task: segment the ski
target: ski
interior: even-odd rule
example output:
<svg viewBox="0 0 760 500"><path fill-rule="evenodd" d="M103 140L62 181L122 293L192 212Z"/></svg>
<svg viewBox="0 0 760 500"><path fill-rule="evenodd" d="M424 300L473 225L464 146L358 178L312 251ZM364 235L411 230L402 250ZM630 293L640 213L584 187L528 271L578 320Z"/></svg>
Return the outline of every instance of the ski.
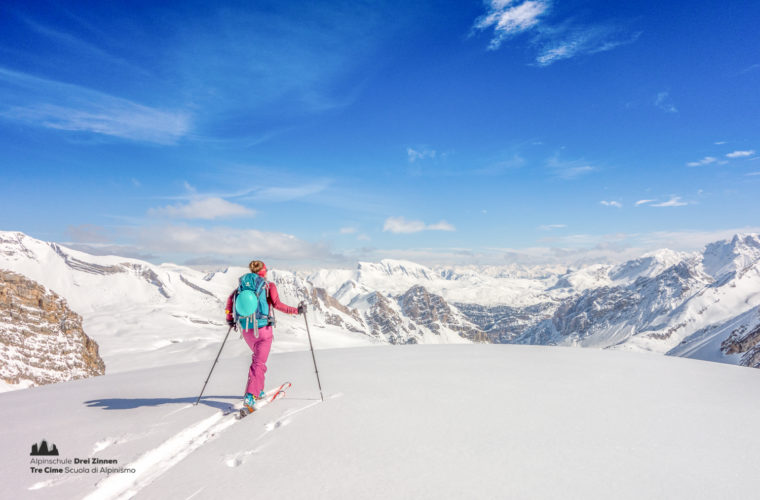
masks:
<svg viewBox="0 0 760 500"><path fill-rule="evenodd" d="M266 393L266 397L256 402L256 404L253 411L249 411L247 407L240 408L235 418L239 420L245 417L280 398L285 397L285 391L293 385L289 382L285 382L276 389Z"/></svg>

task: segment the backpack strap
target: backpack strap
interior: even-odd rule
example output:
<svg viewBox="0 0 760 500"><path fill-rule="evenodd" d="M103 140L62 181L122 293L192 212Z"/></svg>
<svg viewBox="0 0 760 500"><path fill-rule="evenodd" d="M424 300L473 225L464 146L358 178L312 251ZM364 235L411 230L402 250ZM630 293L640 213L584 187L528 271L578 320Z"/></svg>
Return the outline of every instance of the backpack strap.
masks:
<svg viewBox="0 0 760 500"><path fill-rule="evenodd" d="M233 292L232 309L231 313L236 324L239 320L239 316L236 309L235 304L239 291L239 288L236 288Z"/></svg>
<svg viewBox="0 0 760 500"><path fill-rule="evenodd" d="M269 305L268 310L268 317L267 315L268 323L274 328L276 324L276 320L274 314L274 307ZM270 282L266 280L265 285L265 296L268 303L269 303L270 294L269 291Z"/></svg>

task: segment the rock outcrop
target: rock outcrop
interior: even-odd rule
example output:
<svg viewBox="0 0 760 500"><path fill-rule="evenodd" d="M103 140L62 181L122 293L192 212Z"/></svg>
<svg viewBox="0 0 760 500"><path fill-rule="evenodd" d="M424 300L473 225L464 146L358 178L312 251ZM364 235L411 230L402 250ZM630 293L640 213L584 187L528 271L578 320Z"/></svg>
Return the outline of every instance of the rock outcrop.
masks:
<svg viewBox="0 0 760 500"><path fill-rule="evenodd" d="M721 345L721 351L725 354L729 355L734 354L743 354L740 363L741 365L755 368L760 368L760 307L751 312L751 323L742 325L738 328L732 331L728 338L723 341Z"/></svg>
<svg viewBox="0 0 760 500"><path fill-rule="evenodd" d="M68 307L66 300L55 293L21 275L4 270L0 270L0 347L0 379L10 384L41 385L105 374L105 365L98 353L98 344L86 335L82 328L82 318Z"/></svg>

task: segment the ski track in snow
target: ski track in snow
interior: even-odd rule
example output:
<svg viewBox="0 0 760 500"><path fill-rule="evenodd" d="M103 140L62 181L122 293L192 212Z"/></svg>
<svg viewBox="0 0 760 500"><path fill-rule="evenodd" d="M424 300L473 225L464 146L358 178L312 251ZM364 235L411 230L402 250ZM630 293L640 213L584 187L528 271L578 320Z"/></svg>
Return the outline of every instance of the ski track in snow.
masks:
<svg viewBox="0 0 760 500"><path fill-rule="evenodd" d="M84 500L105 500L131 498L137 495L140 491L196 450L236 423L236 411L230 414L218 413L186 428L173 436L154 449L148 451L131 463L124 467L136 469L136 474L114 474L97 483L95 491L86 496ZM318 401L301 408L287 411L282 418L267 423L264 432L257 441L268 435L271 431L289 424L291 416L321 403ZM246 461L249 456L261 450L263 445L251 450L226 457L225 462L229 467L237 467ZM127 438L107 438L95 444L95 448L100 450ZM28 489L37 489L53 485L38 483ZM272 397L277 389L267 392L267 397ZM270 403L264 403L259 405L258 412Z"/></svg>
<svg viewBox="0 0 760 500"><path fill-rule="evenodd" d="M126 442L130 440L130 436L126 435L115 437L107 437L95 443L92 450L91 454L94 455L114 445Z"/></svg>
<svg viewBox="0 0 760 500"><path fill-rule="evenodd" d="M229 455L225 457L224 462L228 467L232 468L237 467L245 463L250 456L258 453L266 447L262 445L255 448L251 450L244 451Z"/></svg>
<svg viewBox="0 0 760 500"><path fill-rule="evenodd" d="M135 468L136 474L125 474L111 475L97 484L96 490L84 498L87 500L129 498L133 497L143 488L170 469L195 450L213 438L219 433L236 422L233 418L225 418L223 414L219 413L205 419L183 430L166 441L156 448L148 451L125 468Z"/></svg>
<svg viewBox="0 0 760 500"><path fill-rule="evenodd" d="M46 481L38 482L28 487L28 491L34 491L39 490L45 488L54 487L66 482L75 479L72 477L66 477L62 478L51 479Z"/></svg>
<svg viewBox="0 0 760 500"><path fill-rule="evenodd" d="M205 490L205 488L201 488L188 497L187 496L186 500L190 500L195 497L203 491Z"/></svg>
<svg viewBox="0 0 760 500"><path fill-rule="evenodd" d="M321 401L316 401L303 407L286 411L280 419L270 421L264 426L265 432L253 442L257 442L269 435L272 431L289 425L292 421L292 416L321 403ZM224 463L231 468L238 467L247 461L249 457L258 453L268 445L262 444L252 449L243 451L228 455L224 459Z"/></svg>

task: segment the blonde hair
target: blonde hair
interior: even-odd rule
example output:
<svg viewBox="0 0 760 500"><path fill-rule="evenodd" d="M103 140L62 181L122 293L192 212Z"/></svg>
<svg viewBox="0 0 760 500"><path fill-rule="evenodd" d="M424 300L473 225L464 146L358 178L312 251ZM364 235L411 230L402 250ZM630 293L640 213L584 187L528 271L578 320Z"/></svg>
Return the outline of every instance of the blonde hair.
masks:
<svg viewBox="0 0 760 500"><path fill-rule="evenodd" d="M265 267L265 266L264 262L258 260L254 260L249 263L249 268L251 272L257 274L261 269Z"/></svg>

